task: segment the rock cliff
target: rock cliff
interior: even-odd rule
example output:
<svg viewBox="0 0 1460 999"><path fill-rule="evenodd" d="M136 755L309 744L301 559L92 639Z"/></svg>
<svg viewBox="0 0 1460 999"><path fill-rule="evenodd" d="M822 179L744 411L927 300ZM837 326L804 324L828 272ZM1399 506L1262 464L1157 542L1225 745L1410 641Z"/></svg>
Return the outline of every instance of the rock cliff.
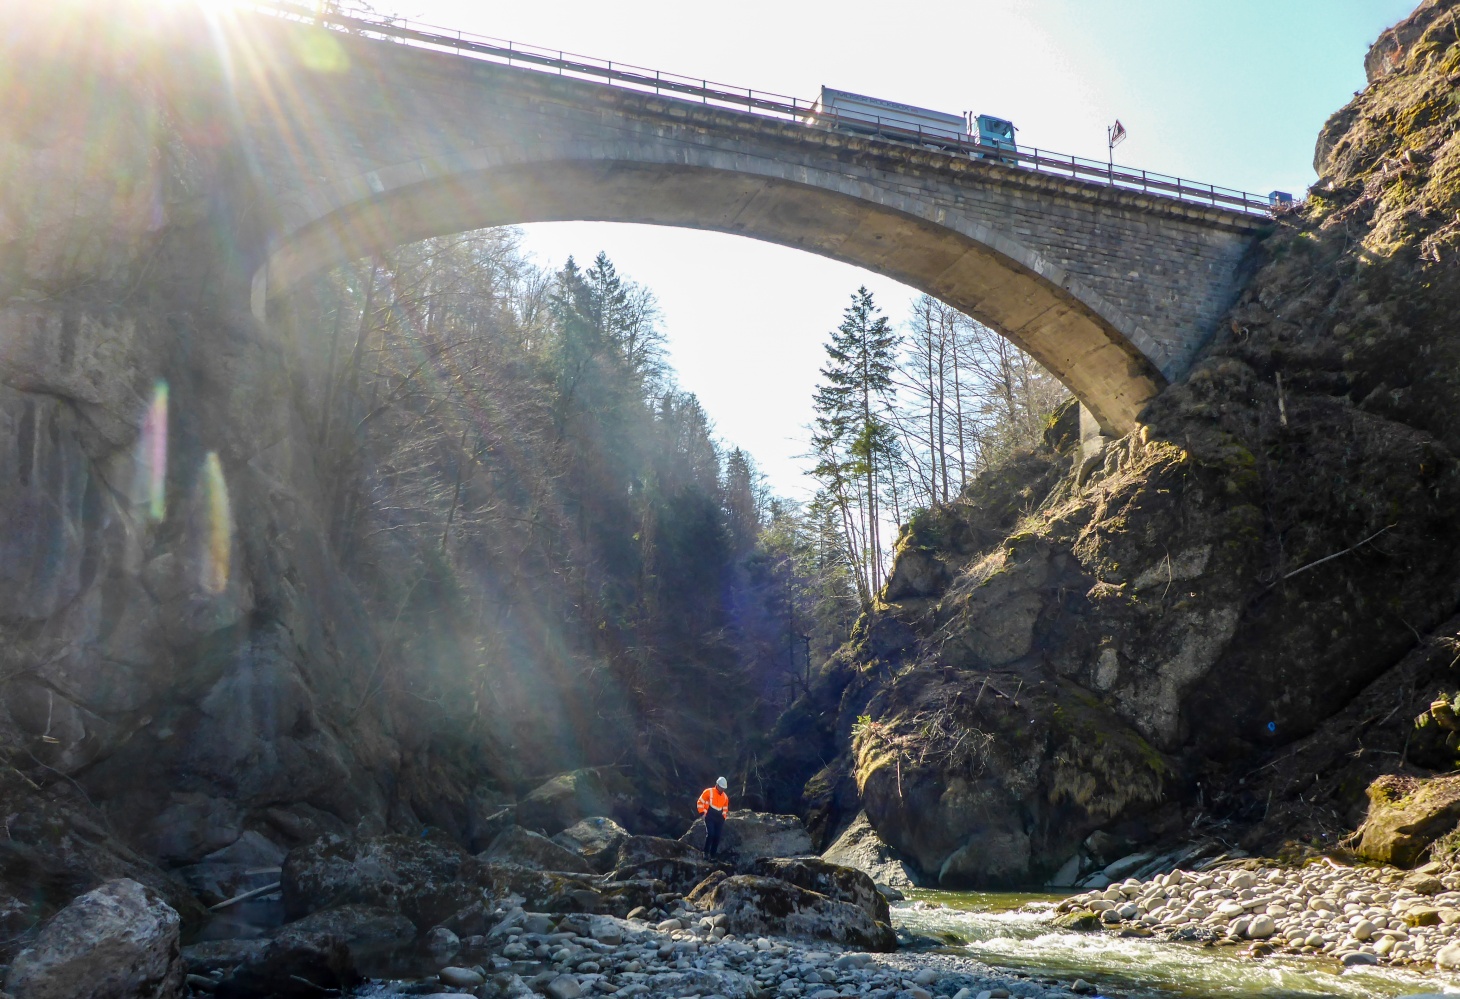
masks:
<svg viewBox="0 0 1460 999"><path fill-rule="evenodd" d="M260 324L249 311L249 281L263 250L245 150L230 135L225 72L211 55L205 16L192 6L64 0L40 16L15 17L0 44L0 411L0 765L0 811L7 835L0 856L0 935L10 943L78 894L114 878L131 877L167 899L191 933L203 915L189 888L214 897L261 884L244 876L277 867L286 849L326 834L423 834L428 827L479 850L508 824L542 825L532 798L519 816L508 805L561 769L611 761L589 757L635 736L635 727L607 719L603 703L577 703L565 669L557 699L532 647L513 658L523 683L497 691L498 726L468 681L480 660L485 600L472 606L446 584L429 594L429 621L403 616L396 566L437 552L397 542L349 565L331 531L330 505L358 483L340 481L319 452L318 338L290 323ZM622 774L582 769L562 779L613 787L587 812L577 802L552 833L591 813L632 818L637 832L666 832L642 786L624 791ZM563 640L560 659L592 671L596 663ZM562 620L543 623L561 640Z"/></svg>
<svg viewBox="0 0 1460 999"><path fill-rule="evenodd" d="M1460 595L1456 403L1460 403L1456 234L1460 232L1460 111L1453 98L1460 62L1454 3L1429 0L1374 46L1368 88L1328 121L1317 144L1318 185L1294 213L1278 216L1250 262L1252 275L1199 364L1149 405L1138 431L1092 452L1078 443L1071 413L1050 428L1045 448L981 477L957 502L915 518L899 537L896 565L877 605L776 732L777 778L767 793L781 809L797 797L830 834L862 805L881 836L939 884L997 884L1039 880L1078 857L1087 869L1125 849L1211 821L1251 822L1302 790L1285 784L1277 802L1253 803L1265 762L1349 708L1455 612Z"/></svg>

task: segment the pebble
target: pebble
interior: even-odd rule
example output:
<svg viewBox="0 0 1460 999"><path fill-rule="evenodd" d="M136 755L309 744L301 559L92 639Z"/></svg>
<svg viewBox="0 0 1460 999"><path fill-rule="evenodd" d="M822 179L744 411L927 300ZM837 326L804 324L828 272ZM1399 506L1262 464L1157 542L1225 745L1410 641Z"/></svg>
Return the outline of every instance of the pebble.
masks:
<svg viewBox="0 0 1460 999"><path fill-rule="evenodd" d="M1056 913L1087 911L1097 915L1102 929L1123 934L1148 933L1165 938L1236 943L1243 939L1265 942L1249 951L1255 956L1271 953L1320 953L1337 958L1350 966L1365 964L1434 964L1441 968L1460 968L1460 875L1437 870L1409 873L1383 868L1350 868L1328 863L1295 868L1221 869L1195 872L1175 871L1143 883L1130 880L1069 898L1054 909Z"/></svg>
<svg viewBox="0 0 1460 999"><path fill-rule="evenodd" d="M544 993L552 999L578 999L582 994L582 988L578 979L570 975L559 975L548 982L544 987Z"/></svg>
<svg viewBox="0 0 1460 999"><path fill-rule="evenodd" d="M429 931L425 938L425 944L430 953L439 958L449 957L456 954L460 949L461 945L457 934L445 927L437 926Z"/></svg>
<svg viewBox="0 0 1460 999"><path fill-rule="evenodd" d="M598 915L549 916L510 908L496 912L486 933L461 942L470 959L446 966L422 986L455 994L480 993L484 987L508 999L654 999L696 995L702 997L759 995L767 999L1011 999L1073 999L1083 982L1059 982L990 967L972 958L913 951L889 954L844 951L835 946L771 937L735 937L723 912L700 912L670 895L633 921ZM1123 907L1133 906L1144 915L1137 882L1124 882L1112 889ZM448 943L444 930L435 937Z"/></svg>
<svg viewBox="0 0 1460 999"><path fill-rule="evenodd" d="M441 969L439 975L441 982L448 986L472 989L485 983L485 977L472 969L454 966L449 966Z"/></svg>

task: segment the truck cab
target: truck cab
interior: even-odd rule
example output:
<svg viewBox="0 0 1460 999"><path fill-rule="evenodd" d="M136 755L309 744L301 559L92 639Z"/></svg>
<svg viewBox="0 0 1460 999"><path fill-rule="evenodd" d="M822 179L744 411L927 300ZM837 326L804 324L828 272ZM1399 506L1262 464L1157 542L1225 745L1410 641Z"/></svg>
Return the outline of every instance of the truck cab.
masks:
<svg viewBox="0 0 1460 999"><path fill-rule="evenodd" d="M980 146L992 148L993 153L982 153L983 158L996 159L1012 164L1017 162L1016 158L996 155L1000 152L1016 152L1016 128L1010 121L985 114L975 115L969 113L969 132L976 137Z"/></svg>

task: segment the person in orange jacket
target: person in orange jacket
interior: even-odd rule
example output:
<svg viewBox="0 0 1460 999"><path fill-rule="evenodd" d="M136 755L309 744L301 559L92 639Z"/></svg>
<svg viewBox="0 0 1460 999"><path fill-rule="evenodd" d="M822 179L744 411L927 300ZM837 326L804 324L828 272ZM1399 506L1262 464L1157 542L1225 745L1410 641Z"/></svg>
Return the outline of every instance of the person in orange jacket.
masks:
<svg viewBox="0 0 1460 999"><path fill-rule="evenodd" d="M697 801L698 814L705 816L706 836L704 851L706 858L714 858L719 846L720 839L729 809L729 800L726 791L728 784L723 776L718 778L714 786L705 789Z"/></svg>

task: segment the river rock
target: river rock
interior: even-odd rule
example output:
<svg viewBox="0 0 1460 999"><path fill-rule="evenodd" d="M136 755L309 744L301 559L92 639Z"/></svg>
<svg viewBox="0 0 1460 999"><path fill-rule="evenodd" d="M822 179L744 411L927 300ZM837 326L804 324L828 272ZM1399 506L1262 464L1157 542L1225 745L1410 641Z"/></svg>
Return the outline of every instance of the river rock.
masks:
<svg viewBox="0 0 1460 999"><path fill-rule="evenodd" d="M583 858L595 872L606 873L618 865L619 849L629 837L627 830L612 819L605 816L591 816L574 824L552 838L555 843Z"/></svg>
<svg viewBox="0 0 1460 999"><path fill-rule="evenodd" d="M1089 909L1081 909L1074 911L1057 914L1053 921L1055 926L1062 929L1084 932L1095 930L1100 927L1101 921L1099 913Z"/></svg>
<svg viewBox="0 0 1460 999"><path fill-rule="evenodd" d="M570 975L559 975L548 982L543 989L544 994L551 999L578 999L582 994L582 987L578 979Z"/></svg>
<svg viewBox="0 0 1460 999"><path fill-rule="evenodd" d="M468 871L471 880L482 889L471 893L474 897L504 898L514 896L521 898L525 907L535 912L562 912L583 910L590 895L594 901L603 897L597 887L598 883L591 877L570 872L543 871L512 864L474 861L475 868ZM446 919L443 915L436 922Z"/></svg>
<svg viewBox="0 0 1460 999"><path fill-rule="evenodd" d="M246 830L231 844L203 857L203 863L240 865L252 868L262 868L279 867L287 855L287 850L255 830Z"/></svg>
<svg viewBox="0 0 1460 999"><path fill-rule="evenodd" d="M473 989L484 984L484 976L469 968L453 966L448 966L441 969L439 973L439 978L444 985L459 988Z"/></svg>
<svg viewBox="0 0 1460 999"><path fill-rule="evenodd" d="M594 868L580 855L560 845L547 837L518 826L513 826L506 829L495 838L480 858L488 860L516 864L534 869L589 874L594 873Z"/></svg>
<svg viewBox="0 0 1460 999"><path fill-rule="evenodd" d="M637 865L663 859L700 861L704 859L701 840L698 844L662 837L642 835L627 836L620 844L617 853L617 866L620 871L630 869Z"/></svg>
<svg viewBox="0 0 1460 999"><path fill-rule="evenodd" d="M175 911L134 880L122 879L107 883L75 899L43 926L33 943L18 954L6 974L5 989L17 999L174 999L182 995L185 971L179 950L180 919Z"/></svg>
<svg viewBox="0 0 1460 999"><path fill-rule="evenodd" d="M338 937L350 945L377 946L410 942L418 934L415 925L401 913L384 907L350 904L316 911L284 926L281 931L294 931L307 934L322 933Z"/></svg>
<svg viewBox="0 0 1460 999"><path fill-rule="evenodd" d="M623 867L609 874L610 881L618 882L651 879L663 882L669 889L682 894L687 894L712 874L724 868L702 859L661 859L638 864L632 867Z"/></svg>
<svg viewBox="0 0 1460 999"><path fill-rule="evenodd" d="M860 810L852 822L822 855L824 859L834 864L858 869L870 876L874 882L896 888L914 887L917 883L915 868L882 840L870 823L865 810ZM1074 858L1076 863L1075 873L1078 874L1078 858Z"/></svg>
<svg viewBox="0 0 1460 999"><path fill-rule="evenodd" d="M561 774L542 784L520 799L517 805L516 817L519 825L552 836L585 818L620 814L631 805L632 789L618 772L607 767L581 769Z"/></svg>
<svg viewBox="0 0 1460 999"><path fill-rule="evenodd" d="M839 901L782 880L750 875L736 875L719 882L703 903L709 908L724 910L727 930L738 935L780 934L821 939L868 950L889 951L896 947L896 935L888 924L876 921L862 908L849 902Z"/></svg>
<svg viewBox="0 0 1460 999"><path fill-rule="evenodd" d="M169 864L176 866L201 862L205 856L221 852L238 840L242 833L240 812L236 804L231 801L196 793L174 793L170 804L153 818L151 835L146 838L155 855Z"/></svg>
<svg viewBox="0 0 1460 999"><path fill-rule="evenodd" d="M1247 952L1254 957L1276 952L1321 954L1350 963L1413 964L1430 962L1447 947L1460 944L1460 877L1443 867L1425 871L1423 877L1438 879L1443 890L1431 895L1414 890L1435 887L1390 868L1366 866L1347 867L1329 862L1301 867L1264 867L1248 861L1249 870L1228 868L1199 872L1174 871L1143 883L1129 879L1110 888L1069 897L1055 907L1054 924L1059 927L1097 912L1103 926L1122 935L1157 935L1170 940L1198 942L1247 938L1255 942Z"/></svg>
<svg viewBox="0 0 1460 999"><path fill-rule="evenodd" d="M423 941L425 948L436 958L449 958L459 952L461 948L461 940L455 931L443 925L438 925L430 929L425 935Z"/></svg>
<svg viewBox="0 0 1460 999"><path fill-rule="evenodd" d="M331 933L285 930L276 935L262 950L252 955L219 982L215 994L220 999L255 999L260 995L288 999L292 997L313 997L348 988L358 980L348 945L344 939Z"/></svg>
<svg viewBox="0 0 1460 999"><path fill-rule="evenodd" d="M478 899L485 869L457 846L432 839L393 835L359 838L328 837L291 851L283 866L281 879L286 917L296 919L323 908L356 903L399 912L410 918L419 930L425 930Z"/></svg>
<svg viewBox="0 0 1460 999"><path fill-rule="evenodd" d="M779 879L839 901L848 902L859 907L877 922L890 923L889 905L869 875L859 870L834 864L820 858L767 858L757 859L746 868L745 873Z"/></svg>
<svg viewBox="0 0 1460 999"><path fill-rule="evenodd" d="M222 939L191 944L182 949L182 955L188 974L193 975L211 976L216 973L224 977L241 964L257 960L267 946L268 941L261 939Z"/></svg>
<svg viewBox="0 0 1460 999"><path fill-rule="evenodd" d="M721 843L721 850L742 860L763 857L784 857L803 856L813 853L810 835L798 816L748 811L732 811L727 817ZM704 820L701 816L681 838L680 842L701 847L705 841Z"/></svg>
<svg viewBox="0 0 1460 999"><path fill-rule="evenodd" d="M1444 776L1421 780L1416 778L1385 775L1375 780L1367 790L1369 805L1365 820L1359 831L1358 855L1368 860L1407 868L1413 865L1436 838L1460 825L1460 776Z"/></svg>

